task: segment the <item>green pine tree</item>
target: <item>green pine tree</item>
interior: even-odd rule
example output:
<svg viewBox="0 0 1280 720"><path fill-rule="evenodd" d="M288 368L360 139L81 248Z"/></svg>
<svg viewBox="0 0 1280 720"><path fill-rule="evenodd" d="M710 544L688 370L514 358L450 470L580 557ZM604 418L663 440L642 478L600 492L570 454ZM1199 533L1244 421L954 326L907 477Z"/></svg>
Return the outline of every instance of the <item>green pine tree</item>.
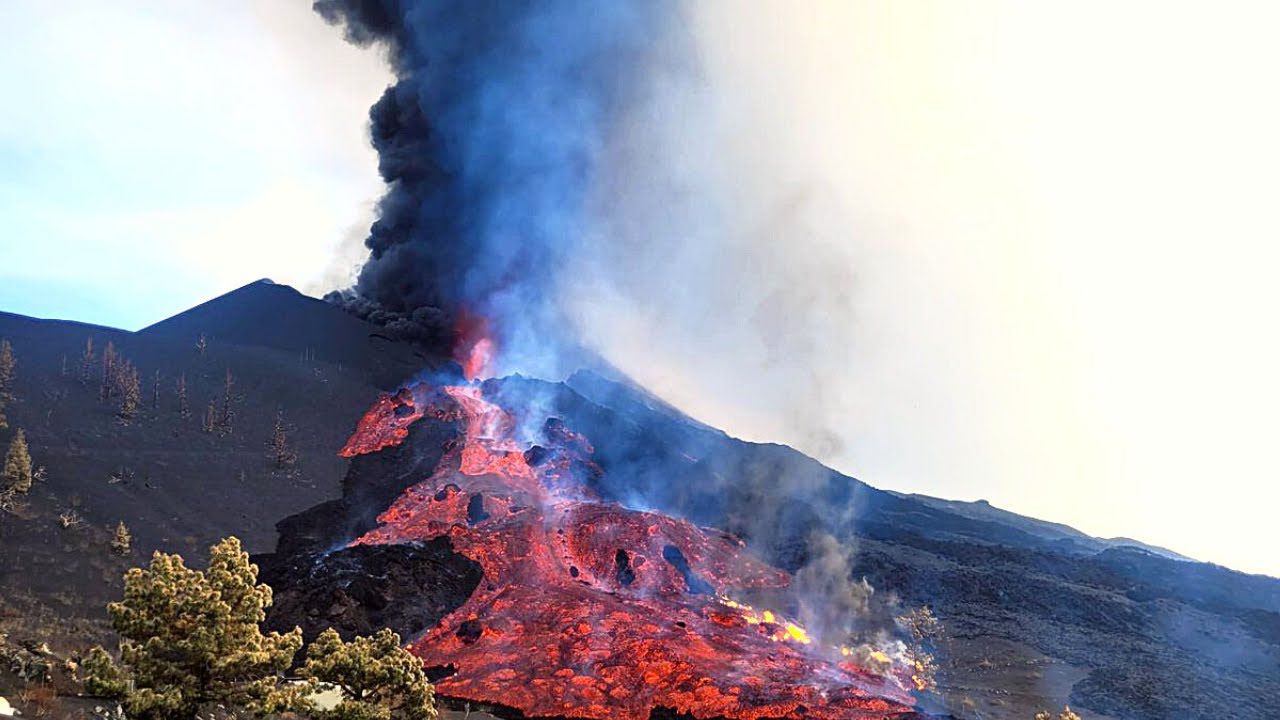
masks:
<svg viewBox="0 0 1280 720"><path fill-rule="evenodd" d="M16 363L11 345L7 339L0 339L0 430L8 429L8 421L5 412L5 408L8 402L14 399L13 393Z"/></svg>
<svg viewBox="0 0 1280 720"><path fill-rule="evenodd" d="M14 387L16 362L10 342L6 339L0 339L0 405L14 399Z"/></svg>
<svg viewBox="0 0 1280 720"><path fill-rule="evenodd" d="M2 479L3 483L2 488L4 492L15 493L26 493L31 489L33 474L31 460L23 429L18 429L11 441L5 457Z"/></svg>
<svg viewBox="0 0 1280 720"><path fill-rule="evenodd" d="M229 537L211 548L208 570L200 571L186 567L181 556L155 552L148 568L132 568L125 577L124 600L108 605L113 625L122 637L122 661L131 674L135 689L125 701L130 718L175 720L193 717L201 705L213 702L259 710L271 702L281 673L289 667L302 642L301 631L263 634L260 628L272 599L271 588L257 584L257 567L251 564L238 539Z"/></svg>
<svg viewBox="0 0 1280 720"><path fill-rule="evenodd" d="M437 716L432 686L426 680L421 661L401 647L399 635L385 628L371 636L354 638L350 643L342 641L337 632L330 628L321 633L308 649L307 660L300 674L315 684L324 683L337 686L343 697L337 706L329 710L305 708L306 713L322 720L436 720Z"/></svg>
<svg viewBox="0 0 1280 720"><path fill-rule="evenodd" d="M113 698L123 697L128 687L126 676L104 648L99 645L92 647L82 661L81 665L84 676L84 689L86 694L92 697Z"/></svg>

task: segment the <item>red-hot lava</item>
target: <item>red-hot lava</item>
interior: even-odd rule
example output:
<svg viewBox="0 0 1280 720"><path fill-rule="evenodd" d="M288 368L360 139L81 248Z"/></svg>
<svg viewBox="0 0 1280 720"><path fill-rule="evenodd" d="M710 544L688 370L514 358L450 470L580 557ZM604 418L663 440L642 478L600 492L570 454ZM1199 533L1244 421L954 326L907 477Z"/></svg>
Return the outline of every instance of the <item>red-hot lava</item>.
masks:
<svg viewBox="0 0 1280 720"><path fill-rule="evenodd" d="M410 646L427 666L452 666L457 671L436 684L441 695L514 707L528 715L643 720L659 705L700 718L884 718L910 712L913 702L902 673L883 677L815 653L804 630L768 612L758 614L726 599L737 590L786 586L790 576L752 557L737 539L662 514L630 510L595 498L577 477L599 471L591 462L591 443L553 418L544 423L540 444L523 447L516 440L515 418L473 385L431 387L422 384L380 400L363 418L342 453L352 457L402 442L409 424L426 415L460 423L463 435L428 478L406 490L378 519L379 525L352 544L397 544L447 536L457 551L482 565L484 578L469 600Z"/></svg>
<svg viewBox="0 0 1280 720"><path fill-rule="evenodd" d="M462 367L464 378L473 381L491 376L496 347L486 318L464 309L459 313L455 328L456 338L454 349L454 360Z"/></svg>

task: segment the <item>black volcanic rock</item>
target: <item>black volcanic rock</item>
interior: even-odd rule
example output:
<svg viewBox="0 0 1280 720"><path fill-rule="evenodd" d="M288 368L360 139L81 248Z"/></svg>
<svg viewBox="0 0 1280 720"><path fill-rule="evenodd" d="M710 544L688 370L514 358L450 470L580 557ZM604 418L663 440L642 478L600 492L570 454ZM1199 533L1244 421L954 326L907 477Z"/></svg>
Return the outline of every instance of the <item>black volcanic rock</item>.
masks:
<svg viewBox="0 0 1280 720"><path fill-rule="evenodd" d="M343 495L278 522L280 537L276 552L252 557L261 569L261 579L275 589L275 602L268 614L268 626L282 630L301 626L308 641L325 628L333 626L345 638L389 626L408 642L465 602L482 577L479 565L454 552L446 539L404 545L348 546L350 542L375 526L377 518L405 489L429 475L459 431L455 424L428 419L410 425L408 437L398 445L353 458L343 481Z"/></svg>
<svg viewBox="0 0 1280 720"><path fill-rule="evenodd" d="M408 437L401 443L378 452L352 458L342 484L342 496L281 520L277 525L280 538L274 555L284 558L297 555L322 553L343 546L375 527L377 515L387 508L406 488L428 477L458 432L454 424L428 420L410 425ZM274 562L271 556L254 556L258 563Z"/></svg>
<svg viewBox="0 0 1280 720"><path fill-rule="evenodd" d="M438 538L427 543L396 545L361 545L323 553L306 553L293 556L284 562L262 561L260 579L275 588L274 601L268 617L269 628L282 631L301 626L308 642L329 626L335 628L344 639L372 633L389 626L407 643L465 602L482 578L480 565L454 552L446 538Z"/></svg>

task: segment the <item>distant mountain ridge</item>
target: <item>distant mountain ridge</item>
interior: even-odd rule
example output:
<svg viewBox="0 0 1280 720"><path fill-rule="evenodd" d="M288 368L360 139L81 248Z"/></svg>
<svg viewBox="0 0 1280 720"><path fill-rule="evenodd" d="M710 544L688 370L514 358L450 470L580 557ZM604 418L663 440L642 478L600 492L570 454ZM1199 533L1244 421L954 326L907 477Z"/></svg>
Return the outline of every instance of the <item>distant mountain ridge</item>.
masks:
<svg viewBox="0 0 1280 720"><path fill-rule="evenodd" d="M1050 542L1060 542L1067 546L1078 546L1083 552L1101 552L1107 549L1123 547L1137 548L1169 559L1195 562L1194 559L1167 549L1128 538L1101 538L1089 535L1065 524L1036 519L999 508L985 500L971 501L948 500L920 494L909 494L887 491L899 496L911 498L931 506L978 520L1002 523L1017 527L1030 534L1041 537Z"/></svg>

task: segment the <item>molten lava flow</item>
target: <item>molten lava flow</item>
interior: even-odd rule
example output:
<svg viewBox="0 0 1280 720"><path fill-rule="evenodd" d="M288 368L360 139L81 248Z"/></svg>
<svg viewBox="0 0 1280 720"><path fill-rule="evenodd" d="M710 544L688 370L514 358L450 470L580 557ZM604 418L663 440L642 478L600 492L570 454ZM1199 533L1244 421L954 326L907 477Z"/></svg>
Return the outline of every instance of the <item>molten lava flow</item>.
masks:
<svg viewBox="0 0 1280 720"><path fill-rule="evenodd" d="M461 417L457 410L443 407L432 398L440 392L420 383L412 388L403 388L393 395L383 394L360 420L355 431L338 454L343 457L353 457L400 444L408 436L408 427L428 413L440 420L451 421Z"/></svg>
<svg viewBox="0 0 1280 720"><path fill-rule="evenodd" d="M448 536L455 550L482 565L484 579L468 601L409 646L428 666L452 666L457 671L436 684L444 696L506 705L530 715L643 720L658 706L702 718L886 718L910 712L912 703L902 671L878 676L846 659L838 661L819 658L805 629L769 610L757 610L729 599L734 591L787 586L789 575L750 556L738 539L657 513L630 510L595 498L581 480L601 470L591 462L592 444L552 417L540 427L541 444L523 447L516 441L516 418L474 386L417 387L380 400L365 416L342 452L350 456L403 442L409 424L425 415L461 421L462 441L449 450L429 478L407 489L378 519L379 524L352 544L399 544Z"/></svg>

